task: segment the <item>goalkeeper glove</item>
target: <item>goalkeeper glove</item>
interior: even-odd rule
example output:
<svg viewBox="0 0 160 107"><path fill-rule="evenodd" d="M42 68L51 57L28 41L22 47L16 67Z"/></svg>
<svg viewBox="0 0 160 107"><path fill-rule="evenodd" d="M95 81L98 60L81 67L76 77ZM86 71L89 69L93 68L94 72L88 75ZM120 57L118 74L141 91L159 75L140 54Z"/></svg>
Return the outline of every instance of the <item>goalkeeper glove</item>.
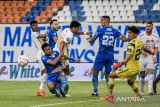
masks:
<svg viewBox="0 0 160 107"><path fill-rule="evenodd" d="M114 63L112 67L112 69L116 69L123 66L125 64L122 62L117 62L119 63Z"/></svg>

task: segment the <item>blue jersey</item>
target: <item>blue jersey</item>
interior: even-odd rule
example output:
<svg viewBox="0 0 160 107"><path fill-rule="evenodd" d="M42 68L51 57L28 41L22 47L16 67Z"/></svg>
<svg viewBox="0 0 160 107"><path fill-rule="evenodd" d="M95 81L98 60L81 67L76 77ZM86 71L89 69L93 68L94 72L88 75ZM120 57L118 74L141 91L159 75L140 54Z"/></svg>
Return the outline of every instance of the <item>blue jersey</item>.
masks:
<svg viewBox="0 0 160 107"><path fill-rule="evenodd" d="M57 31L55 29L51 28L50 28L48 32L48 36L47 40L52 50L53 50L54 47L56 43L54 42L53 37L57 37L58 39Z"/></svg>
<svg viewBox="0 0 160 107"><path fill-rule="evenodd" d="M61 66L61 61L60 61L55 65L54 66L47 63L48 60L52 60L56 59L56 58L59 54L60 53L55 53L51 56L43 55L41 59L42 59L42 61L45 66L47 73L48 74L50 74L53 70L59 66Z"/></svg>
<svg viewBox="0 0 160 107"><path fill-rule="evenodd" d="M121 35L121 33L117 30L111 26L105 26L100 28L96 31L96 32L94 36L96 38L100 37L99 38L99 49L98 53L105 52L109 53L110 54L114 54L114 45L115 39Z"/></svg>

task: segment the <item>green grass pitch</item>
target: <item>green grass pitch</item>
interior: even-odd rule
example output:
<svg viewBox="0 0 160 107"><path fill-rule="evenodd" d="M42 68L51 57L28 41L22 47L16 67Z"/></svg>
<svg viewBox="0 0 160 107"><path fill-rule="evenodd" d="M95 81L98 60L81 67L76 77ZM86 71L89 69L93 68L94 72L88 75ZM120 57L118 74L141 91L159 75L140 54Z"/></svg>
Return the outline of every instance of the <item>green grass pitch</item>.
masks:
<svg viewBox="0 0 160 107"><path fill-rule="evenodd" d="M135 102L133 101L129 101L129 100L125 102L120 101L116 101L117 97L122 97L135 96L135 95L131 89L126 82L127 81L116 81L115 87L114 89L115 99L115 104L100 100L101 97L107 94L106 86L104 81L100 82L99 85L99 97L91 97L90 95L92 91L92 86L91 82L71 82L69 83L70 87L69 93L71 97L62 98L58 98L54 96L51 96L51 95L46 86L45 87L46 96L42 97L40 97L36 96L36 91L38 88L38 82L32 81L27 82L25 81L0 81L0 107L159 107L160 105L160 97L159 95L149 96L143 96L144 100ZM157 90L160 94L160 88L158 83L157 86ZM147 83L145 86L145 91L147 95Z"/></svg>

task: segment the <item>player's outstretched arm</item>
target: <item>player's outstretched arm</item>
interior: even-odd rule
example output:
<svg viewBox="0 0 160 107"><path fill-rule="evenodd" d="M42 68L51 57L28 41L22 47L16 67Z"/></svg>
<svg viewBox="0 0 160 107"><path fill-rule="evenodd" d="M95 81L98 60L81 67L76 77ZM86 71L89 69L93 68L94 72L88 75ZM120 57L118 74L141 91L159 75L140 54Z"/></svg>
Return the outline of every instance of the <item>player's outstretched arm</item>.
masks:
<svg viewBox="0 0 160 107"><path fill-rule="evenodd" d="M46 34L39 34L37 38L39 39L42 38L46 38Z"/></svg>
<svg viewBox="0 0 160 107"><path fill-rule="evenodd" d="M79 31L75 34L82 35L88 35L93 32L83 32Z"/></svg>
<svg viewBox="0 0 160 107"><path fill-rule="evenodd" d="M120 67L127 63L129 61L132 56L132 54L130 53L126 53L126 58L121 62L120 62L113 64L112 69L115 70Z"/></svg>
<svg viewBox="0 0 160 107"><path fill-rule="evenodd" d="M65 54L62 52L60 53L59 53L58 57L56 59L52 60L48 60L47 63L51 65L56 65L61 59L61 57Z"/></svg>
<svg viewBox="0 0 160 107"><path fill-rule="evenodd" d="M86 39L89 43L93 43L97 38L93 37L94 38L86 38Z"/></svg>
<svg viewBox="0 0 160 107"><path fill-rule="evenodd" d="M120 39L125 42L127 41L127 37L123 35L122 36L121 34Z"/></svg>
<svg viewBox="0 0 160 107"><path fill-rule="evenodd" d="M152 55L154 55L154 49L150 49L146 47L144 47L143 50L148 53Z"/></svg>

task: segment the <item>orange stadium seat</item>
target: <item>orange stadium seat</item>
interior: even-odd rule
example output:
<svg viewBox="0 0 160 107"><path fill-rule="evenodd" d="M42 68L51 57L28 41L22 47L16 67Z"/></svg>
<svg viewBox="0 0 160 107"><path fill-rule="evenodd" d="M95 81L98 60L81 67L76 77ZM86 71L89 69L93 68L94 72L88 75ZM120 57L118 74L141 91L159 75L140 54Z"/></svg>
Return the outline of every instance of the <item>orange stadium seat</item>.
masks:
<svg viewBox="0 0 160 107"><path fill-rule="evenodd" d="M53 12L47 12L46 16L49 18L52 18L54 14Z"/></svg>
<svg viewBox="0 0 160 107"><path fill-rule="evenodd" d="M41 16L36 16L35 19L35 21L40 22L41 22Z"/></svg>
<svg viewBox="0 0 160 107"><path fill-rule="evenodd" d="M40 15L45 16L47 12L48 11L41 11Z"/></svg>
<svg viewBox="0 0 160 107"><path fill-rule="evenodd" d="M12 14L13 17L18 16L20 16L20 12L13 11L15 12Z"/></svg>
<svg viewBox="0 0 160 107"><path fill-rule="evenodd" d="M13 23L13 17L9 17L8 19L7 17L7 23Z"/></svg>
<svg viewBox="0 0 160 107"><path fill-rule="evenodd" d="M1 17L1 23L6 23L7 21L7 17Z"/></svg>
<svg viewBox="0 0 160 107"><path fill-rule="evenodd" d="M32 7L31 5L25 5L25 9L26 11L30 11Z"/></svg>
<svg viewBox="0 0 160 107"><path fill-rule="evenodd" d="M20 14L21 17L26 15L27 11L21 11Z"/></svg>
<svg viewBox="0 0 160 107"><path fill-rule="evenodd" d="M20 23L20 21L21 17L17 16L18 17L14 17L13 22L16 23Z"/></svg>
<svg viewBox="0 0 160 107"><path fill-rule="evenodd" d="M0 13L4 12L5 10L6 9L0 8Z"/></svg>

